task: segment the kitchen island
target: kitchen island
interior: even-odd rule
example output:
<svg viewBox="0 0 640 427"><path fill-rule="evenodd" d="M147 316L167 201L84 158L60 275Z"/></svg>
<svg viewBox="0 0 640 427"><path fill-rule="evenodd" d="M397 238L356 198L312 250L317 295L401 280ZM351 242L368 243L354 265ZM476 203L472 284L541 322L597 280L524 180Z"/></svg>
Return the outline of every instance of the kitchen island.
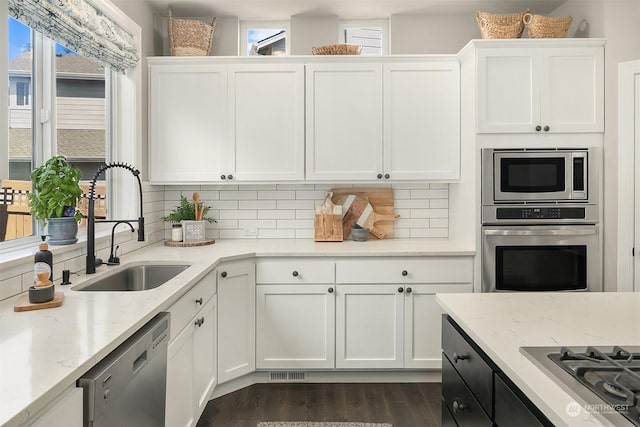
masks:
<svg viewBox="0 0 640 427"><path fill-rule="evenodd" d="M551 293L494 293L472 294L438 294L436 300L444 310L498 367L555 426L590 426L613 425L601 416L582 406L579 411L567 411L568 406L575 407L576 397L543 371L522 352L520 347L599 346L640 346L640 293L555 292Z"/></svg>

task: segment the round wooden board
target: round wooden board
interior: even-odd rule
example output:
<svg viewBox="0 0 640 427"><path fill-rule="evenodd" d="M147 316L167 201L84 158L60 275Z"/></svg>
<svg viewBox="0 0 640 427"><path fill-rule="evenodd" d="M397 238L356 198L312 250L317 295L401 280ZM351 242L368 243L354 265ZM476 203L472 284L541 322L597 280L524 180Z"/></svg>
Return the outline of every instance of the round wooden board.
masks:
<svg viewBox="0 0 640 427"><path fill-rule="evenodd" d="M165 240L164 243L165 246L176 247L192 247L210 245L214 243L215 243L215 239L206 239L206 240L199 242L178 242L170 240Z"/></svg>

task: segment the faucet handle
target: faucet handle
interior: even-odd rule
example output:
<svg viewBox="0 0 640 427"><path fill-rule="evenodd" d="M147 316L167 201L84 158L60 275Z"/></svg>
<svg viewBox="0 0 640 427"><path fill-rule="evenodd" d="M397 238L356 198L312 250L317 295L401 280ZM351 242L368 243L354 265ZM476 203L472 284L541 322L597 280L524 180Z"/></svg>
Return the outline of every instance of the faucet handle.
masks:
<svg viewBox="0 0 640 427"><path fill-rule="evenodd" d="M119 264L120 262L120 261L119 257L116 256L117 252L118 248L119 250L119 245L115 247L115 248L112 255L111 254L108 260L108 264Z"/></svg>

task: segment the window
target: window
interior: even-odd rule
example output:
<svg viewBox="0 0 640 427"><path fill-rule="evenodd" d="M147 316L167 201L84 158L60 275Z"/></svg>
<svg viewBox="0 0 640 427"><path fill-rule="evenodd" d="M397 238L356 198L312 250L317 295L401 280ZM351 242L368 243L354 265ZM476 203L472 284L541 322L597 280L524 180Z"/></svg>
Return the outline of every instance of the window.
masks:
<svg viewBox="0 0 640 427"><path fill-rule="evenodd" d="M106 88L108 72L90 60L44 37L13 18L9 17L9 54L7 67L9 84L8 157L8 174L2 173L2 195L0 199L0 241L14 240L31 236L38 231L39 224L33 222L29 213L27 193L31 191L30 173L34 165L40 164L52 155L63 154L82 171L82 187L88 190L89 182L97 168L106 160L110 145L107 136L108 122ZM103 196L97 203L96 216L106 216L106 184L103 178L97 185L97 194ZM36 62L42 63L42 67L33 67Z"/></svg>
<svg viewBox="0 0 640 427"><path fill-rule="evenodd" d="M281 55L285 55L289 53L289 22L241 22L241 50L240 54L243 56L264 55L276 56Z"/></svg>
<svg viewBox="0 0 640 427"><path fill-rule="evenodd" d="M339 39L341 43L348 43L362 46L361 55L383 55L389 53L388 21L384 20L377 20L375 21L341 21L339 27L340 30Z"/></svg>
<svg viewBox="0 0 640 427"><path fill-rule="evenodd" d="M16 105L20 106L24 106L29 105L29 82L16 82Z"/></svg>

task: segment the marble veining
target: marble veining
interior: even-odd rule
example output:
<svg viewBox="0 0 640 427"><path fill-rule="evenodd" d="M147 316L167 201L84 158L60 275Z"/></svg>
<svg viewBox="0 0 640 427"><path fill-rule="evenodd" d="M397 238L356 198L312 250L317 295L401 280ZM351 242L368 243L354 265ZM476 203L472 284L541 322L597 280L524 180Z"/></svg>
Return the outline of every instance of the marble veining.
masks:
<svg viewBox="0 0 640 427"><path fill-rule="evenodd" d="M640 293L557 292L553 293L498 293L476 294L438 294L436 300L443 308L493 360L498 366L556 426L594 426L609 425L606 421L583 408L579 414L569 414L566 406L575 400L563 389L519 351L522 346L640 345Z"/></svg>

